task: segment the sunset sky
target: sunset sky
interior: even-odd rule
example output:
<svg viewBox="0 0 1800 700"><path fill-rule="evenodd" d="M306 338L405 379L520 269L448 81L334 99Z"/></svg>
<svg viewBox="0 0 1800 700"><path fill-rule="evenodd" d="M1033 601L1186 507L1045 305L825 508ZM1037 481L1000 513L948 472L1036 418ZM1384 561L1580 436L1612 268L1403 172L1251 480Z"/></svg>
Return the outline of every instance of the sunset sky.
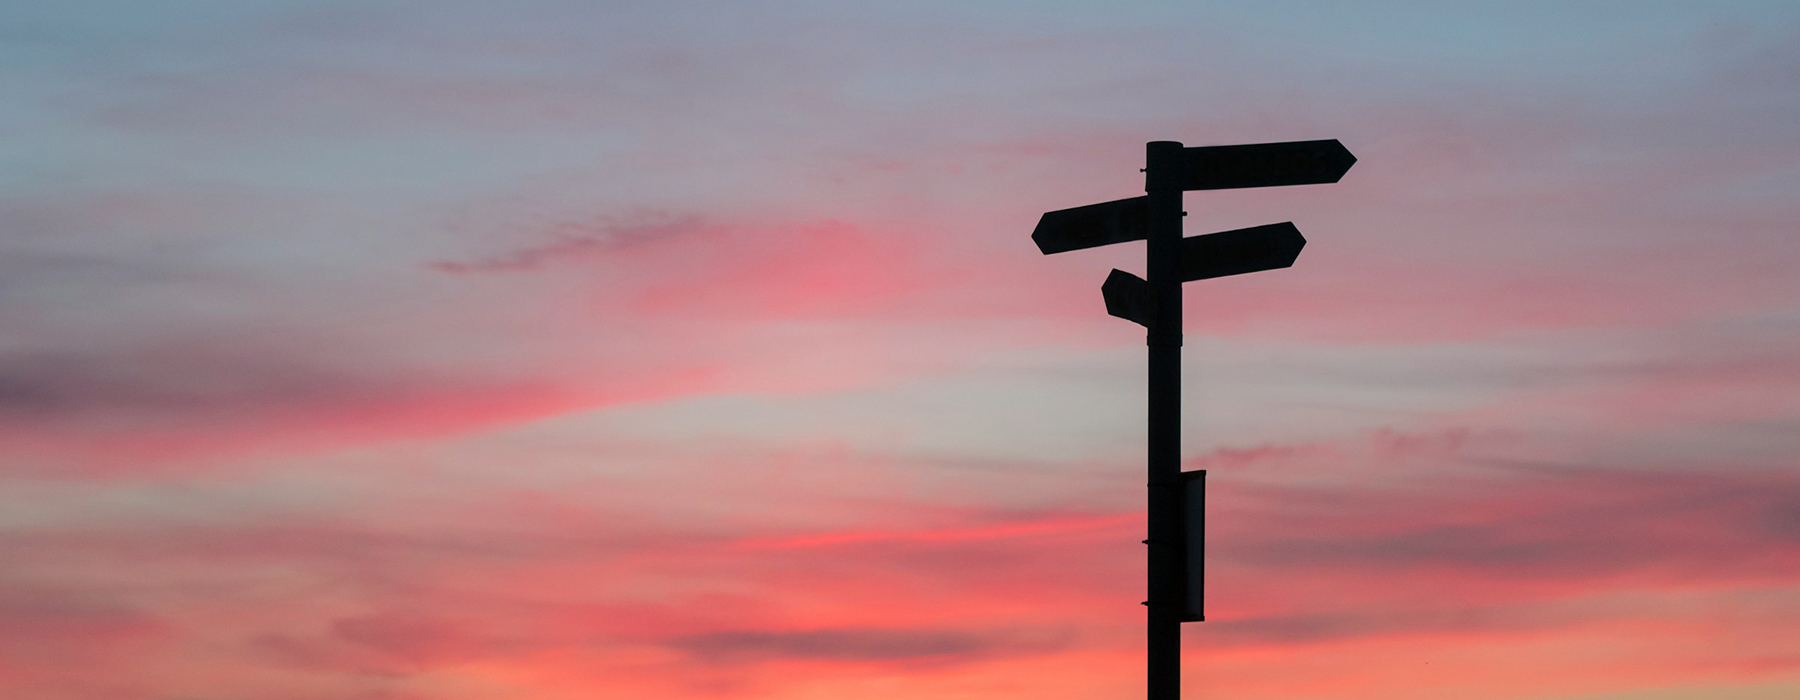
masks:
<svg viewBox="0 0 1800 700"><path fill-rule="evenodd" d="M1294 268L1186 285L1184 468L1210 470L1208 621L1183 626L1188 700L1793 700L1800 686L1800 2L904 2L8 0L0 4L0 698L24 700L1118 700L1143 697L1144 332L1105 313L1098 287L1112 267L1143 274L1142 243L1043 257L1028 238L1041 212L1140 195L1145 141L1200 145L1339 138L1361 160L1338 185L1187 193L1188 235L1292 220L1310 241Z"/></svg>

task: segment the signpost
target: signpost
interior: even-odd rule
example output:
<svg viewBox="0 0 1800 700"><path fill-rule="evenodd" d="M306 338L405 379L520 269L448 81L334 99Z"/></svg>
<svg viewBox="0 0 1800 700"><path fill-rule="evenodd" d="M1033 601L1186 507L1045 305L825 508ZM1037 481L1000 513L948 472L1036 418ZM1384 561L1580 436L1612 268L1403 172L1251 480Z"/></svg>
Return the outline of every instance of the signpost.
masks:
<svg viewBox="0 0 1800 700"><path fill-rule="evenodd" d="M1182 238L1183 191L1335 183L1357 160L1338 140L1321 140L1186 148L1179 142L1158 141L1146 144L1146 196L1047 212L1031 235L1042 253L1050 254L1146 239L1146 279L1115 269L1101 288L1108 313L1146 326L1148 350L1148 532L1147 699L1178 700L1180 693L1180 622L1202 620L1205 471L1180 471L1180 360L1183 282L1290 267L1306 242L1291 222Z"/></svg>
<svg viewBox="0 0 1800 700"><path fill-rule="evenodd" d="M1044 255L1145 239L1148 226L1148 201L1145 196L1048 212L1042 215L1032 237Z"/></svg>

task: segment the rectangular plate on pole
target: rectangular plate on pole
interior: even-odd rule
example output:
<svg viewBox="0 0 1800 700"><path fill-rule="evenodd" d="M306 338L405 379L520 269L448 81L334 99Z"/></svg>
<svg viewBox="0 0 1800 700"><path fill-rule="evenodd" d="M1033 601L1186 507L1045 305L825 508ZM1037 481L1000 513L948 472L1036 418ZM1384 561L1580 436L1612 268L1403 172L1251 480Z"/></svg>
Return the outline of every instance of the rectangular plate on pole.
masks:
<svg viewBox="0 0 1800 700"><path fill-rule="evenodd" d="M1205 518L1205 470L1182 472L1180 476L1183 521L1185 609L1182 622L1203 621Z"/></svg>
<svg viewBox="0 0 1800 700"><path fill-rule="evenodd" d="M1114 269L1102 285L1103 296L1108 314L1134 322L1147 327L1151 324L1153 299L1146 281L1130 273Z"/></svg>
<svg viewBox="0 0 1800 700"><path fill-rule="evenodd" d="M1031 236L1044 255L1145 239L1148 231L1148 202L1145 196L1047 212L1043 215Z"/></svg>
<svg viewBox="0 0 1800 700"><path fill-rule="evenodd" d="M1184 282L1290 267L1295 261L1306 242L1292 222L1279 223L1185 238L1180 251L1182 278Z"/></svg>
<svg viewBox="0 0 1800 700"><path fill-rule="evenodd" d="M1337 139L1321 140L1185 148L1186 172L1180 185L1183 190L1203 190L1336 183L1357 160Z"/></svg>

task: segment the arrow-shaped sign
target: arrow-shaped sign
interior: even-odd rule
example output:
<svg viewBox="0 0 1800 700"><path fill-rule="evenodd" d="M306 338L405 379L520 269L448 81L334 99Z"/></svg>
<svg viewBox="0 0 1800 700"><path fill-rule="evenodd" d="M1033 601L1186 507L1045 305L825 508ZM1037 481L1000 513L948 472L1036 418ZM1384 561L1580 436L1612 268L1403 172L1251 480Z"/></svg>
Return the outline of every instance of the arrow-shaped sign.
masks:
<svg viewBox="0 0 1800 700"><path fill-rule="evenodd" d="M1180 263L1183 282L1291 267L1306 242L1292 222L1279 223L1185 238L1181 242Z"/></svg>
<svg viewBox="0 0 1800 700"><path fill-rule="evenodd" d="M1145 239L1148 228L1148 202L1145 196L1047 212L1042 215L1032 237L1044 255Z"/></svg>
<svg viewBox="0 0 1800 700"><path fill-rule="evenodd" d="M1152 316L1151 299L1147 281L1129 273L1114 268L1102 286L1102 290L1107 312L1111 315L1135 322L1148 328Z"/></svg>
<svg viewBox="0 0 1800 700"><path fill-rule="evenodd" d="M1185 238L1181 242L1180 263L1183 282L1291 267L1306 241L1291 221ZM1146 281L1130 273L1114 269L1101 287L1108 314L1149 327L1154 297Z"/></svg>
<svg viewBox="0 0 1800 700"><path fill-rule="evenodd" d="M1184 190L1203 190L1336 183L1357 160L1337 139L1323 140L1183 148L1185 167L1178 186Z"/></svg>

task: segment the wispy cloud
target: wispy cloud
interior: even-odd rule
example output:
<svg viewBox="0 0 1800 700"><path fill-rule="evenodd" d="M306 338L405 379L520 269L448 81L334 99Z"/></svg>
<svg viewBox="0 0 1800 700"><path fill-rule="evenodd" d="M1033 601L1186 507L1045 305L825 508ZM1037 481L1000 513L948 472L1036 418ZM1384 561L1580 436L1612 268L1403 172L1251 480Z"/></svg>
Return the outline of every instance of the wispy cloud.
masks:
<svg viewBox="0 0 1800 700"><path fill-rule="evenodd" d="M467 261L439 261L428 264L430 269L453 274L499 273L537 271L552 263L576 261L616 250L652 242L663 242L701 233L708 228L696 217L678 217L659 212L648 212L626 217L601 215L586 221L564 221L549 226L550 241Z"/></svg>
<svg viewBox="0 0 1800 700"><path fill-rule="evenodd" d="M708 663L727 663L746 660L789 659L841 662L970 663L1001 655L1041 654L1055 652L1067 647L1070 635L1067 630L1030 630L824 629L785 631L723 631L675 641L676 645Z"/></svg>

